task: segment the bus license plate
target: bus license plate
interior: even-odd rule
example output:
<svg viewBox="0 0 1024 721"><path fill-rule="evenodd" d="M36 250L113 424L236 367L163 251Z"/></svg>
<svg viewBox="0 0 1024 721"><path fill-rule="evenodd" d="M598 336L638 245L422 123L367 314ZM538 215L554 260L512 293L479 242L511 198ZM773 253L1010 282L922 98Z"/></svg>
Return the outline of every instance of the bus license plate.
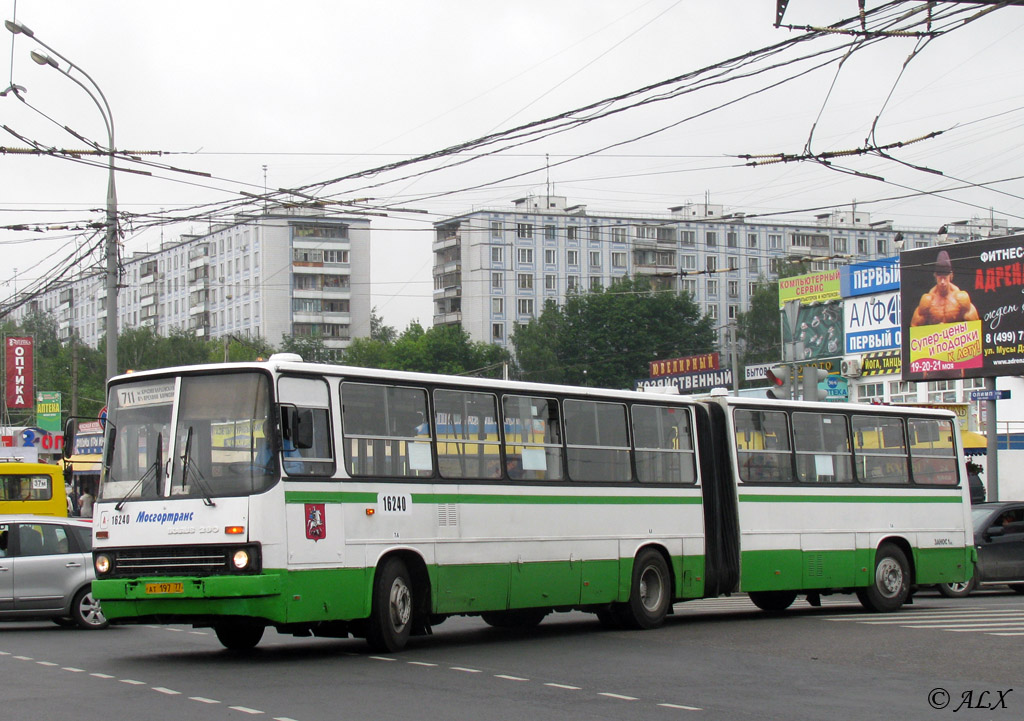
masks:
<svg viewBox="0 0 1024 721"><path fill-rule="evenodd" d="M148 595L171 594L179 594L183 593L183 582L175 582L173 583L149 583L145 584L145 593Z"/></svg>

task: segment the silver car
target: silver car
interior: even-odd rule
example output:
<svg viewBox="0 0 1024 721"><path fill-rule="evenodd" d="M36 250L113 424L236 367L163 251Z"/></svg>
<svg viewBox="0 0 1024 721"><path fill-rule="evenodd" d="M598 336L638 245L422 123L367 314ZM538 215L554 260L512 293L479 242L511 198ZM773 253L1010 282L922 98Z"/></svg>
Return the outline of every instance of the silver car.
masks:
<svg viewBox="0 0 1024 721"><path fill-rule="evenodd" d="M0 515L0 621L50 619L62 626L77 626L84 629L102 629L109 625L99 605L91 595L91 582L95 578L91 556L92 522L66 518Z"/></svg>

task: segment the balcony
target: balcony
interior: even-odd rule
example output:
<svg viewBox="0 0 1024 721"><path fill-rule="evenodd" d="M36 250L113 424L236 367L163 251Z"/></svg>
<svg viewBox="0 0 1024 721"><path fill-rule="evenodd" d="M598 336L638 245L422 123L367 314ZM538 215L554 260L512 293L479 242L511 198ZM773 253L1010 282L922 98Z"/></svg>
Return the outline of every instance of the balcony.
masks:
<svg viewBox="0 0 1024 721"><path fill-rule="evenodd" d="M451 313L434 313L434 325L453 325L457 323L462 323L462 311L455 311Z"/></svg>

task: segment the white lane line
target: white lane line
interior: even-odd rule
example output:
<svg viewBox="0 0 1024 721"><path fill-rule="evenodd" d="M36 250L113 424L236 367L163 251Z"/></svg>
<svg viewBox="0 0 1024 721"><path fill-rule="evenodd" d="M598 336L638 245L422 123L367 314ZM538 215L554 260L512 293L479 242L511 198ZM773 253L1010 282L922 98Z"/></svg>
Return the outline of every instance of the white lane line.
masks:
<svg viewBox="0 0 1024 721"><path fill-rule="evenodd" d="M464 667L459 667L450 667L450 670L469 673L481 673L481 671L477 669L468 668Z"/></svg>
<svg viewBox="0 0 1024 721"><path fill-rule="evenodd" d="M163 687L152 687L154 691L168 695L181 695L181 692Z"/></svg>
<svg viewBox="0 0 1024 721"><path fill-rule="evenodd" d="M496 678L513 681L522 682L526 682L530 679L514 676L501 674L497 674L493 676Z"/></svg>
<svg viewBox="0 0 1024 721"><path fill-rule="evenodd" d="M544 685L549 687L562 689L567 690L581 690L581 687L574 686L554 683L545 683Z"/></svg>
<svg viewBox="0 0 1024 721"><path fill-rule="evenodd" d="M217 704L221 703L220 701L203 697L193 696L188 699L194 701L206 704Z"/></svg>
<svg viewBox="0 0 1024 721"><path fill-rule="evenodd" d="M991 632L986 635L1007 636L1024 636L1024 632Z"/></svg>
<svg viewBox="0 0 1024 721"><path fill-rule="evenodd" d="M668 708L682 710L699 711L704 709L698 707L683 705L667 703L661 703L657 706Z"/></svg>
<svg viewBox="0 0 1024 721"><path fill-rule="evenodd" d="M75 667L62 667L62 671L63 670L75 673L79 673L84 672L84 669L79 668Z"/></svg>
<svg viewBox="0 0 1024 721"><path fill-rule="evenodd" d="M41 666L54 667L58 665L57 663L45 661L37 661L36 663Z"/></svg>
<svg viewBox="0 0 1024 721"><path fill-rule="evenodd" d="M292 719L288 717L274 717L273 721L297 721L294 719Z"/></svg>
<svg viewBox="0 0 1024 721"><path fill-rule="evenodd" d="M207 632L199 631L189 631L188 633L192 635L198 635L205 636L209 634Z"/></svg>
<svg viewBox="0 0 1024 721"><path fill-rule="evenodd" d="M100 673L91 673L90 676L103 679L112 679L115 677L113 676L108 674Z"/></svg>
<svg viewBox="0 0 1024 721"><path fill-rule="evenodd" d="M260 710L250 708L241 706L230 706L229 709L252 715L262 715L264 712Z"/></svg>
<svg viewBox="0 0 1024 721"><path fill-rule="evenodd" d="M30 661L35 660L31 657L24 656L18 655L16 655L12 658L19 660L23 660Z"/></svg>
<svg viewBox="0 0 1024 721"><path fill-rule="evenodd" d="M597 695L622 700L627 700L632 701L639 700L635 697L613 693L607 692L598 692Z"/></svg>
<svg viewBox="0 0 1024 721"><path fill-rule="evenodd" d="M409 661L408 664L411 665L415 665L425 667L436 667L439 665L435 663L424 662L418 661Z"/></svg>
<svg viewBox="0 0 1024 721"><path fill-rule="evenodd" d="M373 656L368 657L373 660L393 662L397 660L397 659L393 657Z"/></svg>
<svg viewBox="0 0 1024 721"><path fill-rule="evenodd" d="M11 655L10 652L2 651L0 651L0 656L6 656Z"/></svg>
<svg viewBox="0 0 1024 721"><path fill-rule="evenodd" d="M146 682L130 679L118 679L123 683L131 685L146 685Z"/></svg>

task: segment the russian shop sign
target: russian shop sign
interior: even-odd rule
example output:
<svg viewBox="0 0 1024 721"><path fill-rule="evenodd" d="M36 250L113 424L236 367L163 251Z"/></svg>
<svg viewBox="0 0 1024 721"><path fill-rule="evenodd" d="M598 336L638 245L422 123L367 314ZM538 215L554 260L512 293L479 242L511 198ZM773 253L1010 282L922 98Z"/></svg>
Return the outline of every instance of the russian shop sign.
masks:
<svg viewBox="0 0 1024 721"><path fill-rule="evenodd" d="M899 293L892 292L876 295L857 297L844 301L844 325L845 353L850 354L896 349L901 346L901 326L900 297Z"/></svg>
<svg viewBox="0 0 1024 721"><path fill-rule="evenodd" d="M843 298L880 293L891 291L899 291L901 284L900 262L899 257L890 257L846 266L840 267L840 280L841 294Z"/></svg>
<svg viewBox="0 0 1024 721"><path fill-rule="evenodd" d="M709 390L715 387L730 387L733 382L733 375L731 369L721 369L701 372L663 376L656 378L639 379L634 382L636 390L644 390L648 388L665 387L673 386L679 389L679 393L688 393L703 390Z"/></svg>
<svg viewBox="0 0 1024 721"><path fill-rule="evenodd" d="M788 301L799 300L803 305L840 299L840 270L836 270L819 272L779 279L779 307L783 308Z"/></svg>
<svg viewBox="0 0 1024 721"><path fill-rule="evenodd" d="M818 383L819 389L826 392L825 400L833 402L845 402L849 400L848 384L848 380L844 377L837 375L828 375L826 378Z"/></svg>
<svg viewBox="0 0 1024 721"><path fill-rule="evenodd" d="M802 345L802 352L795 360L799 362L841 355L843 351L843 309L841 301L811 306L801 306L797 317L795 336L791 336L788 324L783 322L783 343L789 343L794 340Z"/></svg>
<svg viewBox="0 0 1024 721"><path fill-rule="evenodd" d="M651 361L649 365L651 378L663 376L709 370L715 370L719 368L719 352L710 353L658 361Z"/></svg>
<svg viewBox="0 0 1024 721"><path fill-rule="evenodd" d="M902 344L903 380L911 380L1018 375L1024 372L1024 235L909 250L901 254L902 288Z"/></svg>
<svg viewBox="0 0 1024 721"><path fill-rule="evenodd" d="M5 341L5 372L6 404L8 409L31 409L34 404L34 384L33 375L34 365L33 354L34 346L32 337L24 337L6 336Z"/></svg>
<svg viewBox="0 0 1024 721"><path fill-rule="evenodd" d="M56 391L39 391L36 395L37 426L52 433L58 434L62 432L61 419L61 393Z"/></svg>
<svg viewBox="0 0 1024 721"><path fill-rule="evenodd" d="M900 351L894 350L874 353L870 353L864 354L861 358L861 372L862 376L868 376L892 374L900 374L902 368Z"/></svg>

